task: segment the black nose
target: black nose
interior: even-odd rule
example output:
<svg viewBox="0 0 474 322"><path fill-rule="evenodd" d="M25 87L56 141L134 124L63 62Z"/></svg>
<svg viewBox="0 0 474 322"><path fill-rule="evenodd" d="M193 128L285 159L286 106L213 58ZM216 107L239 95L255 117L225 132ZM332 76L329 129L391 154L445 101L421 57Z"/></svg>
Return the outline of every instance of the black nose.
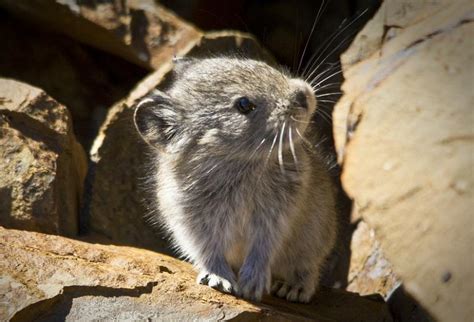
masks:
<svg viewBox="0 0 474 322"><path fill-rule="evenodd" d="M293 103L295 107L298 107L306 109L308 108L308 104L306 94L302 91L297 91L296 93L295 91Z"/></svg>

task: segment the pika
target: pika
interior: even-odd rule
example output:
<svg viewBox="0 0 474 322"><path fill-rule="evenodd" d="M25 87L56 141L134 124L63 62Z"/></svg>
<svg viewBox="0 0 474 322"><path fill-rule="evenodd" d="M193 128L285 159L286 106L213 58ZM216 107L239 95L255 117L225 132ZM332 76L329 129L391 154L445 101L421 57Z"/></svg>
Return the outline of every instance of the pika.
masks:
<svg viewBox="0 0 474 322"><path fill-rule="evenodd" d="M310 134L316 125L310 121L316 109L316 98L309 84L263 62L245 58L219 57L202 59L183 59L176 62L173 79L167 89L153 91L136 105L134 113L135 125L144 140L154 148L153 159L157 171L152 174L158 183L154 189L160 221L171 234L174 245L183 256L192 262L199 271L197 282L251 300L260 301L263 294L271 292L275 295L290 301L309 302L317 289L323 264L335 244L336 234L335 197L324 159L311 142Z"/></svg>

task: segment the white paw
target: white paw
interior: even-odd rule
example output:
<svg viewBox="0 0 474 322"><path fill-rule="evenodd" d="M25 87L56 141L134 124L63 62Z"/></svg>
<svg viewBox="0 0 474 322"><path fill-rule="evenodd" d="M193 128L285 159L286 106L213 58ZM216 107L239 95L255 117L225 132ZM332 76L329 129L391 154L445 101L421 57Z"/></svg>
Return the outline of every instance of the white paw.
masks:
<svg viewBox="0 0 474 322"><path fill-rule="evenodd" d="M206 285L213 288L226 293L232 293L236 292L236 282L231 279L227 279L218 275L210 273L206 271L201 271L197 278L197 283L200 284Z"/></svg>
<svg viewBox="0 0 474 322"><path fill-rule="evenodd" d="M285 298L289 301L294 302L309 303L315 292L315 285L304 285L306 286L298 285L290 285L284 282L277 281L273 284L271 292L276 296L281 298Z"/></svg>

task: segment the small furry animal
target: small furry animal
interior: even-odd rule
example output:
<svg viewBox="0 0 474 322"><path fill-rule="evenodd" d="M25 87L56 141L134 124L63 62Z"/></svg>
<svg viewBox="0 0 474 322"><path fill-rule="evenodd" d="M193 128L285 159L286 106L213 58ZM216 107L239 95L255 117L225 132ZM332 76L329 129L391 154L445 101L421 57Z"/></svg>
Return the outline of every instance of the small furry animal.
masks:
<svg viewBox="0 0 474 322"><path fill-rule="evenodd" d="M177 249L199 269L198 282L225 292L230 292L247 299L259 301L264 293L269 292L290 301L309 302L317 288L323 263L335 244L336 232L335 202L330 179L322 157L309 138L315 126L310 120L316 108L316 98L310 85L262 62L250 59L222 57L202 59L184 59L176 63L173 80L165 91L156 90L137 103L134 116L135 124L143 139L155 148L154 159L156 166L156 197L161 220L171 235Z"/></svg>

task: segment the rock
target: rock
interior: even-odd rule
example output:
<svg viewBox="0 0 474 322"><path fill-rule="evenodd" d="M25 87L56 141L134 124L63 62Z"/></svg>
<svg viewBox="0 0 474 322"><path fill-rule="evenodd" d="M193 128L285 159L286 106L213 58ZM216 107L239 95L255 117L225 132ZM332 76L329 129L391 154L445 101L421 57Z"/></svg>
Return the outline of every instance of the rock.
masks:
<svg viewBox="0 0 474 322"><path fill-rule="evenodd" d="M99 1L101 2L70 0L66 1L54 0L36 0L25 2L21 2L13 0L4 0L0 5L15 14L30 21L34 21L41 26L69 36L91 46L95 47L121 57L140 66L152 69L159 68L164 60L171 56L184 46L192 47L201 37L201 32L184 22L172 13L152 0L131 0L127 1L111 0Z"/></svg>
<svg viewBox="0 0 474 322"><path fill-rule="evenodd" d="M148 195L143 186L146 179L151 174L146 172L146 157L148 148L138 134L133 124L132 115L134 102L162 83L165 79L168 72L173 68L172 61L172 55L167 61L163 61L161 67L144 80L130 93L129 97L111 108L98 136L91 150L91 159L95 163L90 175L90 199L86 201L90 226L91 231L106 236L115 243L138 246L169 253L167 241L157 234L157 230L152 225L146 222L148 215L154 209L147 209L146 205L154 201L153 196ZM185 46L177 54L198 57L221 53L242 51L252 57L262 57L270 59L265 51L261 49L255 40L246 34L229 32L207 33L194 48Z"/></svg>
<svg viewBox="0 0 474 322"><path fill-rule="evenodd" d="M385 257L380 247L379 243L376 239L374 230L369 227L364 221L360 221L352 235L350 268L348 277L349 283L347 290L358 293L362 295L367 295L377 293L381 295L385 298L394 291L400 282L394 273L392 265Z"/></svg>
<svg viewBox="0 0 474 322"><path fill-rule="evenodd" d="M2 50L0 50L0 75L5 78L11 78L40 88L53 98L67 107L72 117L76 139L88 150L107 112L107 108L126 96L134 85L146 75L147 70L126 61L120 58L81 44L65 36L48 32L17 19L0 9L0 33L2 37Z"/></svg>
<svg viewBox="0 0 474 322"><path fill-rule="evenodd" d="M45 234L0 228L0 319L13 321L88 320L185 320L202 321L206 320L281 321L391 321L386 305L383 301L346 292L327 289L318 294L316 302L310 305L295 304L270 297L265 298L263 303L250 303L195 283L196 275L190 264L164 255L145 250L128 247L96 244Z"/></svg>
<svg viewBox="0 0 474 322"><path fill-rule="evenodd" d="M345 82L343 86L344 95L334 110L334 127L336 146L343 169L343 185L364 221L374 229L384 254L393 265L394 272L403 280L406 291L436 318L442 321L466 321L474 317L474 307L470 304L474 291L473 285L474 271L466 261L471 258L474 230L472 219L474 178L472 174L473 163L474 117L472 111L474 96L471 88L474 72L474 57L471 36L473 32L474 4L470 1L409 2L411 1L385 1L376 16L361 33L375 35L366 50L360 51L359 38L343 58Z"/></svg>
<svg viewBox="0 0 474 322"><path fill-rule="evenodd" d="M74 137L70 116L66 108L51 98L40 89L10 79L0 79L0 225L10 227L66 235L75 235L78 229L78 210L86 169L86 160L84 152Z"/></svg>

